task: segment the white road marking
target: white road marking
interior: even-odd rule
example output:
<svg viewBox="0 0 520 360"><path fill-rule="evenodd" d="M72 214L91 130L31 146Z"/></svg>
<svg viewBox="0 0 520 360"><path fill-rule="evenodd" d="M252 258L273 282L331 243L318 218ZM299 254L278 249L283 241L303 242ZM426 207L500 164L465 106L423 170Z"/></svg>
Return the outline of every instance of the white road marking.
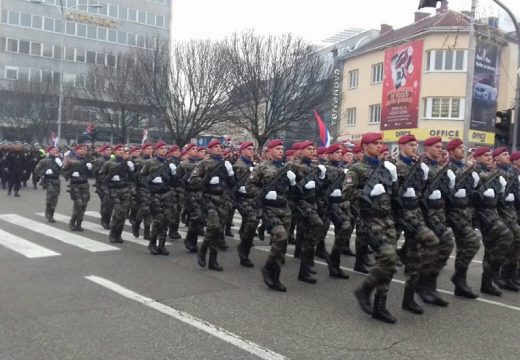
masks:
<svg viewBox="0 0 520 360"><path fill-rule="evenodd" d="M39 258L57 256L62 255L59 253L51 250L31 242L2 230L0 230L0 244L7 248L20 254L28 258Z"/></svg>
<svg viewBox="0 0 520 360"><path fill-rule="evenodd" d="M41 234L44 236L53 238L64 243L92 252L108 251L119 250L119 248L102 243L82 236L47 225L41 223L37 221L14 214L1 214L0 219L12 223L16 225Z"/></svg>
<svg viewBox="0 0 520 360"><path fill-rule="evenodd" d="M134 301L138 302L148 307L174 318L182 322L205 332L210 335L218 338L226 342L262 359L271 360L278 360L287 359L286 357L270 350L249 340L243 338L222 328L201 319L195 317L190 314L173 308L160 303L152 299L139 294L116 283L104 278L93 275L84 277L85 278L122 296Z"/></svg>

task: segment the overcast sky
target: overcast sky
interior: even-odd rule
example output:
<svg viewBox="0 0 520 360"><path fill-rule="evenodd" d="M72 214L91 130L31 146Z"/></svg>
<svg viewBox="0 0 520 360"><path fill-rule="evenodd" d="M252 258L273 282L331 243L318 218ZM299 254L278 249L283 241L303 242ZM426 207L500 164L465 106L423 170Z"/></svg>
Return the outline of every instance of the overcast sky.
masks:
<svg viewBox="0 0 520 360"><path fill-rule="evenodd" d="M174 39L180 40L193 39L221 39L234 32L252 28L260 34L272 34L276 35L289 32L303 36L308 41L316 43L347 28L379 29L380 23L386 23L398 28L406 25L412 22L419 0L171 0L173 4L172 30ZM496 7L492 0L479 0L478 14L496 14ZM470 10L471 0L449 0L449 8L456 10ZM520 0L501 0L505 5L511 8L520 20ZM425 9L421 10L433 13L434 9Z"/></svg>

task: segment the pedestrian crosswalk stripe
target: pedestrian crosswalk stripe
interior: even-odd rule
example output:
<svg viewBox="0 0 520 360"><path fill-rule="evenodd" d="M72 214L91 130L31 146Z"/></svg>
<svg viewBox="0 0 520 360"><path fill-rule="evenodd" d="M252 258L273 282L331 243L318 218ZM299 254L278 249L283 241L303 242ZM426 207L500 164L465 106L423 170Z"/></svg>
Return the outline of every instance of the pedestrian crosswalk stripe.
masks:
<svg viewBox="0 0 520 360"><path fill-rule="evenodd" d="M41 223L37 221L14 214L1 214L0 219L12 223L16 225L41 234L47 237L53 238L66 244L74 246L91 252L95 252L119 250L119 248L97 241L66 231Z"/></svg>
<svg viewBox="0 0 520 360"><path fill-rule="evenodd" d="M0 245L1 245L28 258L39 258L57 256L62 255L59 253L51 250L4 231L0 229Z"/></svg>

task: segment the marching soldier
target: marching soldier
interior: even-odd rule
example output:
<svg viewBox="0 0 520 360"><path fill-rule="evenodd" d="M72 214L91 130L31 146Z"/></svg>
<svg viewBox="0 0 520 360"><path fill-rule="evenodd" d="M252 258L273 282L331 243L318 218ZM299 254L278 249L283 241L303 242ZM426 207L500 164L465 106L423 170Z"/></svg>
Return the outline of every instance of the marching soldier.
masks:
<svg viewBox="0 0 520 360"><path fill-rule="evenodd" d="M151 224L150 206L151 196L147 184L143 183L141 176L138 175L136 180L137 188L138 209L134 223L132 225L132 230L134 237L139 237L140 225L142 221L144 224L144 232L143 237L146 241L151 239L151 232L150 234ZM136 174L141 174L140 173L145 162L152 159L153 148L151 144L143 144L141 148L142 152L142 158L135 162L136 168Z"/></svg>
<svg viewBox="0 0 520 360"><path fill-rule="evenodd" d="M359 161L353 164L346 175L343 185L343 192L346 199L355 204L359 212L359 225L362 231L358 233L358 238L362 233L362 238L357 240L368 245L374 250L376 262L360 288L355 290L355 295L362 309L376 319L389 323L395 323L396 319L386 308L387 294L393 275L396 271L396 247L397 239L391 204L391 199L395 191L398 178L396 166L388 162L382 162L378 159L382 146L382 135L378 133L367 133L362 136L361 143L363 149L364 157ZM376 289L373 310L371 303L371 292Z"/></svg>
<svg viewBox="0 0 520 360"><path fill-rule="evenodd" d="M152 255L169 255L169 251L165 247L166 238L168 227L168 220L170 216L170 207L171 195L169 192L172 186L177 170L176 165L167 161L166 157L168 150L165 143L161 142L155 145L156 158L145 161L140 173L141 182L146 185L150 193L150 210L152 221L151 238L148 247Z"/></svg>
<svg viewBox="0 0 520 360"><path fill-rule="evenodd" d="M93 163L94 169L93 171L95 175L95 183L96 191L100 199L100 205L101 225L106 229L110 229L110 220L112 213L113 204L110 197L110 191L107 184L102 181L99 178L98 174L100 170L105 162L109 161L112 155L112 150L111 146L106 144L98 148L97 151L99 156L95 160Z"/></svg>
<svg viewBox="0 0 520 360"><path fill-rule="evenodd" d="M37 163L34 172L35 176L42 179L42 185L46 192L46 203L45 216L51 224L56 222L53 216L58 200L60 192L60 175L63 164L61 160L58 156L59 150L53 146L49 146L47 149L48 156Z"/></svg>
<svg viewBox="0 0 520 360"><path fill-rule="evenodd" d="M259 222L257 205L253 196L246 191L246 182L254 168L253 158L255 151L253 142L243 142L240 146L239 150L240 154L240 158L235 163L233 167L236 176L237 182L233 189L234 195L237 199L237 208L242 218L241 226L239 230L240 242L237 248L240 265L247 267L253 267L254 265L249 258L249 254L251 249L256 230L258 226Z"/></svg>
<svg viewBox="0 0 520 360"><path fill-rule="evenodd" d="M478 184L479 178L474 171L473 167L469 167L461 161L464 159L464 150L463 143L461 139L456 138L447 143L446 148L449 154L449 161L447 166L456 174L457 179L456 186L447 198L448 204L446 208L447 212L447 223L452 229L454 233L456 245L455 272L451 279L455 287L454 295L474 299L478 297L467 283L467 272L470 264L480 247L480 242L481 238L473 228L472 221L471 197L474 190Z"/></svg>
<svg viewBox="0 0 520 360"><path fill-rule="evenodd" d="M265 284L271 289L284 292L288 289L280 282L281 265L284 258L287 246L288 234L291 223L291 211L288 205L288 197L296 185L296 175L288 167L283 165L282 161L283 157L283 142L277 139L269 141L266 145L268 159L257 165L247 180L245 187L246 192L257 199L262 206L262 222L265 226L271 237L271 248L266 262L261 271Z"/></svg>
<svg viewBox="0 0 520 360"><path fill-rule="evenodd" d="M75 148L75 152L73 156L69 157L65 163L62 171L65 178L69 183L69 190L71 199L73 202L73 212L69 224L69 228L73 231L83 231L81 225L90 197L88 177L92 175L93 164L86 158L87 148L85 144L78 144Z"/></svg>
<svg viewBox="0 0 520 360"><path fill-rule="evenodd" d="M518 173L520 172L520 151L515 151L511 153L510 158L514 171ZM520 214L520 189L518 189L515 194L515 206L518 214L519 212ZM516 285L520 287L520 263L519 261L516 265L517 269L516 275L513 280L514 281ZM520 224L520 220L519 218L519 222Z"/></svg>
<svg viewBox="0 0 520 360"><path fill-rule="evenodd" d="M130 160L134 165L134 171L133 171L135 175L130 183L130 198L129 213L128 217L132 227L136 219L139 205L137 195L137 176L141 169L140 165L138 168L138 162L141 160L140 155L141 151L140 147L136 146L132 146L129 151L130 155Z"/></svg>
<svg viewBox="0 0 520 360"><path fill-rule="evenodd" d="M6 159L6 163L8 183L8 195L11 195L14 188L14 196L19 198L19 191L21 187L21 183L27 171L26 166L25 155L23 151L23 147L20 142L16 142L8 152Z"/></svg>
<svg viewBox="0 0 520 360"><path fill-rule="evenodd" d="M113 204L113 209L111 219L109 220L110 226L109 241L112 243L123 243L121 235L124 227L125 220L128 215L131 194L130 189L130 185L133 180L133 176L134 166L133 162L124 159L125 148L123 144L118 144L113 147L114 158L105 162L98 173L99 184L106 186L109 190L109 195Z"/></svg>
<svg viewBox="0 0 520 360"><path fill-rule="evenodd" d="M178 174L175 178L175 182L173 185L171 195L172 195L171 206L171 216L169 220L168 234L169 238L173 240L177 240L182 238L178 231L179 227L181 214L184 201L184 185L182 182L182 175ZM172 162L178 169L181 161L180 158L181 153L180 149L178 145L172 145L168 154L168 161Z"/></svg>
<svg viewBox="0 0 520 360"><path fill-rule="evenodd" d="M498 285L504 285L499 273L501 265L504 264L505 259L513 241L513 235L508 227L500 217L497 210L499 198L505 191L506 181L498 172L492 170L493 162L492 153L489 147L479 147L474 151L474 155L476 162L475 169L479 176L479 181L478 186L474 193L473 199L473 203L475 210L474 218L476 225L481 231L483 239L484 248L483 269L481 287L480 291L486 294L495 296L499 296L503 293L493 285L493 282Z"/></svg>
<svg viewBox="0 0 520 360"><path fill-rule="evenodd" d="M219 240L224 236L225 225L228 209L225 205L225 201L224 192L226 187L231 188L234 184L234 172L231 163L223 158L223 151L221 143L215 139L210 141L207 147L209 154L209 158L201 161L193 170L188 181L191 189L202 192L202 196L207 220L203 243L198 251L198 264L202 267L206 267L206 256L208 247L210 251L208 267L210 270L221 271L223 270L217 260Z"/></svg>

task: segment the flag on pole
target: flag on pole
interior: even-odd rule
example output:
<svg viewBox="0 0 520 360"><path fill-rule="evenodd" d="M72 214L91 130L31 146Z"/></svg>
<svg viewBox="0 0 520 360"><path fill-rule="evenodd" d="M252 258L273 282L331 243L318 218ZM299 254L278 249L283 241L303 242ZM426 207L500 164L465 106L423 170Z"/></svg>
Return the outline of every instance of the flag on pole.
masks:
<svg viewBox="0 0 520 360"><path fill-rule="evenodd" d="M141 146L144 145L148 138L148 131L149 130L145 129L143 131L143 137L141 142Z"/></svg>
<svg viewBox="0 0 520 360"><path fill-rule="evenodd" d="M50 136L49 134L49 139L48 143L53 145L55 147L57 146L58 140L58 139L55 132L51 132Z"/></svg>
<svg viewBox="0 0 520 360"><path fill-rule="evenodd" d="M325 124L315 109L313 112L317 123L319 128L320 136L320 146L326 146L326 147L330 146L330 134Z"/></svg>

